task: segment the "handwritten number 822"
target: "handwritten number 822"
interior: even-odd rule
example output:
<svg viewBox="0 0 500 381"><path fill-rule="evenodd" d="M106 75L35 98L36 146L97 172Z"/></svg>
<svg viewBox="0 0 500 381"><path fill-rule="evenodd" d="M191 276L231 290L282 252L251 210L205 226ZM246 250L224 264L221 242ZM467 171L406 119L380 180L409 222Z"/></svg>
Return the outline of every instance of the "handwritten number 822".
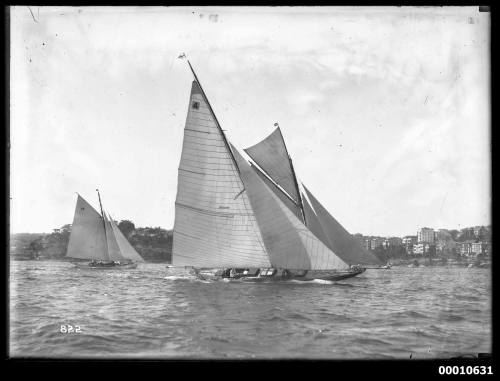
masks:
<svg viewBox="0 0 500 381"><path fill-rule="evenodd" d="M61 325L60 328L60 332L63 333L80 333L81 331L81 330L80 326L76 325L75 326L69 325Z"/></svg>

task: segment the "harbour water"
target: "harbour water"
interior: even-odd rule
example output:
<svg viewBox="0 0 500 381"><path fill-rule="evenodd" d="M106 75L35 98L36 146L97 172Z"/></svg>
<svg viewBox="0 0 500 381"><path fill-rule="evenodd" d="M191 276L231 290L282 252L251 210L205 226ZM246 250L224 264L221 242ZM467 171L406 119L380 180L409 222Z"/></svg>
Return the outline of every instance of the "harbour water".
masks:
<svg viewBox="0 0 500 381"><path fill-rule="evenodd" d="M165 264L141 264L134 270L81 270L66 262L44 261L10 261L10 353L11 357L82 358L155 358L280 359L285 358L326 359L413 359L443 358L491 351L491 269L446 267L394 267L389 270L369 270L357 277L334 283L325 281L252 283L239 280L201 281L182 269L167 269ZM61 325L79 327L79 332L61 332Z"/></svg>

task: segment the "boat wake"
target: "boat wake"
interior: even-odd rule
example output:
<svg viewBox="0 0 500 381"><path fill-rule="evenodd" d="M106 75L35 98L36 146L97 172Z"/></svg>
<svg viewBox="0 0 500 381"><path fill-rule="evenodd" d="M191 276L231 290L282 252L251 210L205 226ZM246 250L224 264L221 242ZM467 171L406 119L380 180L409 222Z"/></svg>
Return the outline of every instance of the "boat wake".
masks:
<svg viewBox="0 0 500 381"><path fill-rule="evenodd" d="M163 278L163 279L173 281L190 281L197 280L199 279L194 276L188 275L168 275L164 277Z"/></svg>

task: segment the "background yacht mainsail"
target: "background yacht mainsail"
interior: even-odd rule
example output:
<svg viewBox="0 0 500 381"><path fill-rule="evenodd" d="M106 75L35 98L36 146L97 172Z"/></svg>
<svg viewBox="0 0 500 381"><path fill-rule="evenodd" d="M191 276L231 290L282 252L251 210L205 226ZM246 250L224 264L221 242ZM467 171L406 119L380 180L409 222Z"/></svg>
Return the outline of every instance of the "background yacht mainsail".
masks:
<svg viewBox="0 0 500 381"><path fill-rule="evenodd" d="M247 196L229 147L204 94L197 81L193 81L190 98L189 109L185 126L182 152L178 173L178 186L175 207L175 215L173 245L173 264L183 266L210 267L269 267L270 264L255 216Z"/></svg>
<svg viewBox="0 0 500 381"><path fill-rule="evenodd" d="M102 223L102 219L99 213L79 195L78 195L72 227L66 256L71 258L90 259L109 261L110 259L108 253L105 234Z"/></svg>
<svg viewBox="0 0 500 381"><path fill-rule="evenodd" d="M323 236L322 241L341 258L349 264L370 265L379 265L383 262L372 254L365 250L357 240L329 213L306 187L302 184L314 210L313 214L317 217L321 230L316 226L313 231L320 235L322 231L327 236L326 240Z"/></svg>

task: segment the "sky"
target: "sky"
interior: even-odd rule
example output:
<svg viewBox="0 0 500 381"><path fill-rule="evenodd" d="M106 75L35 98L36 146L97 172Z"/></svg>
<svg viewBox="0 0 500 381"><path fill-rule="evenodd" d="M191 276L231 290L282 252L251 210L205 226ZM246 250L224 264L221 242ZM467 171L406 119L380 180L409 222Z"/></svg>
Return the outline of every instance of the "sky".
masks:
<svg viewBox="0 0 500 381"><path fill-rule="evenodd" d="M103 205L115 220L130 219L137 226L173 227L178 170L192 78L187 62L177 57L184 52L193 66L220 123L230 141L241 151L267 137L278 121L299 179L349 232L385 236L414 234L422 226L453 229L490 223L491 194L490 189L490 13L479 12L477 7L57 7L11 7L10 116L10 232L48 232L72 222L77 192L98 210L97 187L100 191Z"/></svg>

